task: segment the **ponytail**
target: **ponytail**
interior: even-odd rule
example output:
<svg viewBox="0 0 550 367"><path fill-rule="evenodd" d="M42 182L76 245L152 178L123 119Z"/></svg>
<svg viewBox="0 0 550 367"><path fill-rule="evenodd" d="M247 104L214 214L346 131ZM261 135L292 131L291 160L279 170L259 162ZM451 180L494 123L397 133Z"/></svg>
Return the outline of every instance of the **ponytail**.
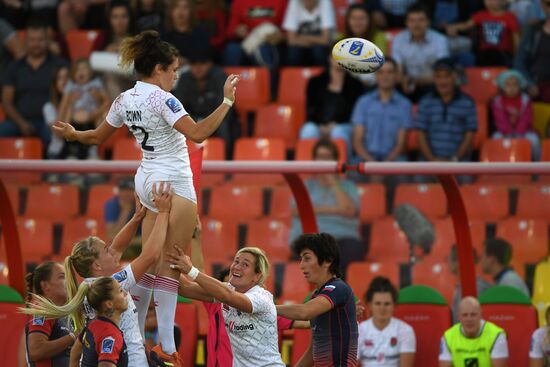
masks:
<svg viewBox="0 0 550 367"><path fill-rule="evenodd" d="M56 263L51 261L47 261L35 267L33 271L26 274L25 278L26 284L26 301L31 302L33 293L43 296L43 292L41 282L43 281L47 281L51 279L52 271Z"/></svg>

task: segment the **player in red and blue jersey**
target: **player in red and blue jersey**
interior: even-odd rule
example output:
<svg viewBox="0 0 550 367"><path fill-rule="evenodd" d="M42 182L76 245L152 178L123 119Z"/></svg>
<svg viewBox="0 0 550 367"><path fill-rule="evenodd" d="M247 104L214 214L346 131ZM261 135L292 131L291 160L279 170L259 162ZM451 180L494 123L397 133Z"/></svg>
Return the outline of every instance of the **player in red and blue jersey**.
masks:
<svg viewBox="0 0 550 367"><path fill-rule="evenodd" d="M122 332L115 323L108 318L100 316L93 320L84 329L80 339L83 346L82 358L80 366L84 367L101 366L105 365L105 367L114 365L118 367L128 366L128 355Z"/></svg>
<svg viewBox="0 0 550 367"><path fill-rule="evenodd" d="M300 360L299 366L333 367L358 366L357 355L358 328L356 316L356 305L352 290L344 281L339 278L340 268L340 255L336 241L331 235L324 233L317 234L305 234L297 238L292 245L294 250L301 258L300 267L306 279L316 287L310 300L306 304L284 305L277 306L278 315L294 320L311 320L312 338L309 348Z"/></svg>

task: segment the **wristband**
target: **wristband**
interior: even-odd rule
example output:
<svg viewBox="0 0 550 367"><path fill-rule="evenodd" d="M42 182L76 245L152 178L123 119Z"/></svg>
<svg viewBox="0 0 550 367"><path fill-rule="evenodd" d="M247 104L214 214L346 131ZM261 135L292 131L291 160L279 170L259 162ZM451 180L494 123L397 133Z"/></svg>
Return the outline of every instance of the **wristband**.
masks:
<svg viewBox="0 0 550 367"><path fill-rule="evenodd" d="M232 107L234 103L234 101L229 99L230 98L224 97L223 103L228 105L228 106Z"/></svg>
<svg viewBox="0 0 550 367"><path fill-rule="evenodd" d="M193 280L195 280L199 274L200 272L197 268L193 266L190 271L189 271L187 275Z"/></svg>

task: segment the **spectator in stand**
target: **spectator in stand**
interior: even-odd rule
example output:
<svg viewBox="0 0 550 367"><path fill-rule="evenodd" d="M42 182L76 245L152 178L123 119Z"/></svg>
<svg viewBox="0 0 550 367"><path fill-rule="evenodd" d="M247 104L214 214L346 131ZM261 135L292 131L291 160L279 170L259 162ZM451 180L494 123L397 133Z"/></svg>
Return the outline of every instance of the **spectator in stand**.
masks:
<svg viewBox="0 0 550 367"><path fill-rule="evenodd" d="M165 0L132 0L132 7L136 22L136 29L137 33L147 30L154 30L159 32L163 29L164 21L164 14Z"/></svg>
<svg viewBox="0 0 550 367"><path fill-rule="evenodd" d="M223 58L223 64L230 66L240 66L250 64L254 65L263 64L274 67L277 63L278 54L275 47L284 41L285 37L281 30L281 26L287 5L287 0L235 0L231 3L229 23L227 33L227 38L229 42L225 46ZM248 54L242 49L241 42L246 39L258 45L253 47L255 52ZM266 29L269 31L262 35L259 31L255 31L256 27L259 30Z"/></svg>
<svg viewBox="0 0 550 367"><path fill-rule="evenodd" d="M50 100L43 106L43 114L45 122L50 128L52 134L50 143L47 149L47 158L55 159L60 158L61 153L65 145L65 141L62 136L59 136L55 130L51 127L58 119L59 113L59 109L65 88L69 80L69 67L63 66L55 70L52 74L50 82Z"/></svg>
<svg viewBox="0 0 550 367"><path fill-rule="evenodd" d="M546 16L546 20L541 21L528 27L518 49L515 61L515 68L519 70L527 80L528 86L528 91L531 97L542 102L550 103L550 68L547 66L550 65L550 0L540 0L540 3Z"/></svg>
<svg viewBox="0 0 550 367"><path fill-rule="evenodd" d="M395 36L392 46L392 56L400 67L402 92L414 102L416 102L426 93L432 89L434 80L432 67L435 61L441 58L449 56L449 47L447 38L443 35L430 29L430 18L427 7L419 3L411 5L407 10L406 15L406 29Z"/></svg>
<svg viewBox="0 0 550 367"><path fill-rule="evenodd" d="M197 2L197 18L201 23L201 24L206 30L210 38L210 45L217 51L221 51L225 42L227 25L227 21L226 6L224 0L201 0Z"/></svg>
<svg viewBox="0 0 550 367"><path fill-rule="evenodd" d="M353 148L357 157L363 161L407 161L405 153L407 130L412 128L412 103L395 89L397 79L398 67L396 63L392 58L388 57L380 70L376 71L377 89L361 97L357 102L354 108L351 120L353 124Z"/></svg>
<svg viewBox="0 0 550 367"><path fill-rule="evenodd" d="M373 10L380 14L376 17L380 19L381 24L376 23L383 28L403 28L406 21L406 15L408 7L416 3L416 0L378 0L370 1L364 0L371 8Z"/></svg>
<svg viewBox="0 0 550 367"><path fill-rule="evenodd" d="M165 31L162 35L163 40L170 43L176 47L180 54L183 64L188 64L190 57L196 49L198 49L209 43L208 33L203 28L198 25L195 10L195 3L191 0L170 0L166 15L167 21Z"/></svg>
<svg viewBox="0 0 550 367"><path fill-rule="evenodd" d="M222 68L213 63L213 55L207 44L201 49L196 50L190 58L190 66L189 70L181 75L178 84L173 92L176 98L184 105L186 110L195 121L199 121L210 115L223 101L223 86L227 78L227 76ZM226 157L231 157L233 150L233 144L235 140L240 134L240 124L233 110L226 115L223 123L219 126L214 135L224 139L226 147Z"/></svg>
<svg viewBox="0 0 550 367"><path fill-rule="evenodd" d="M326 65L329 48L336 25L333 5L331 0L290 0L285 15L282 28L286 32L287 40L287 65L293 66L308 65L322 66Z"/></svg>
<svg viewBox="0 0 550 367"><path fill-rule="evenodd" d="M45 148L49 145L51 133L48 126L44 120L42 109L49 99L50 78L54 70L65 64L64 60L50 54L48 50L48 35L46 26L36 23L30 23L26 32L26 45L27 53L26 57L12 63L6 71L4 83L2 87L2 104L6 114L7 120L0 124L0 137L15 136L37 136L41 138Z"/></svg>
<svg viewBox="0 0 550 367"><path fill-rule="evenodd" d="M359 236L359 197L357 189L354 183L348 180L342 179L336 174L318 174L306 180L305 185L311 198L318 225L319 231L328 233L336 238L341 256L340 269L342 274L346 274L346 270L349 263L358 259L363 259L365 254L365 247ZM338 150L335 144L327 140L322 139L317 142L313 148L313 158L317 161L338 161ZM296 238L303 232L294 201L292 200L293 219L290 236L291 240Z"/></svg>
<svg viewBox="0 0 550 367"><path fill-rule="evenodd" d="M546 361L546 367L550 361L550 306L546 308L545 319L547 324L539 328L533 332L531 340L531 346L529 354L530 362L529 367L544 367Z"/></svg>
<svg viewBox="0 0 550 367"><path fill-rule="evenodd" d="M433 67L435 87L435 91L427 95L420 100L416 117L415 126L418 130L419 148L422 160L433 161L470 161L473 148L474 135L477 127L476 103L468 96L462 93L458 87L455 66L452 60L448 58L437 60Z"/></svg>
<svg viewBox="0 0 550 367"><path fill-rule="evenodd" d="M321 138L341 139L345 140L349 153L347 158L351 158L351 128L350 120L353 107L356 101L363 92L363 85L349 73L338 65L332 57L329 57L329 68L321 74L309 80L307 86L307 94L306 105L307 121L302 127L300 131L300 139Z"/></svg>
<svg viewBox="0 0 550 367"><path fill-rule="evenodd" d="M460 301L458 317L459 322L446 331L440 340L439 367L464 366L481 366L504 367L507 365L508 353L508 348L505 331L493 323L482 319L481 311L481 307L477 299L473 297L466 297Z"/></svg>
<svg viewBox="0 0 550 367"><path fill-rule="evenodd" d="M458 32L471 30L477 28L478 44L478 49L476 53L476 64L482 66L504 66L508 67L512 66L513 58L519 42L519 35L520 29L518 21L514 14L506 10L506 5L504 0L483 0L487 9L475 13L470 20L462 23L451 24L446 26L447 34L451 37L457 36Z"/></svg>
<svg viewBox="0 0 550 367"><path fill-rule="evenodd" d="M107 201L104 206L104 220L106 225L107 241L109 244L117 234L133 216L135 212L134 183L131 178L123 178L118 181L117 187L118 189L118 194Z"/></svg>
<svg viewBox="0 0 550 367"><path fill-rule="evenodd" d="M458 249L456 244L453 244L448 258L448 266L451 273L457 277L459 276ZM456 283L455 289L452 300L451 309L453 317L453 322L458 322L458 311L460 300L462 299L461 288L460 284ZM480 276L476 276L476 286L478 295L489 289L492 285ZM474 261L476 265L478 262L478 257L476 252L474 248L472 249Z"/></svg>
<svg viewBox="0 0 550 367"><path fill-rule="evenodd" d="M492 137L493 139L512 138L524 138L529 140L531 145L532 159L537 162L540 157L540 141L537 133L532 129L533 119L533 108L531 100L528 94L522 91L526 88L526 82L521 73L515 70L509 70L500 74L496 81L501 93L495 97L491 103L491 109L494 123L496 130Z"/></svg>
<svg viewBox="0 0 550 367"><path fill-rule="evenodd" d="M387 52L387 42L385 34L377 29L371 18L371 14L363 4L353 4L348 7L345 18L345 29L343 38L347 38L356 37L368 40L376 44L385 55ZM367 86L370 87L374 86L376 82L374 73L368 74L353 74Z"/></svg>
<svg viewBox="0 0 550 367"><path fill-rule="evenodd" d="M57 9L58 29L64 36L69 30L84 29L102 29L106 28L107 22L106 15L106 7L110 0L89 0L85 1L81 0L63 0L59 5Z"/></svg>
<svg viewBox="0 0 550 367"><path fill-rule="evenodd" d="M402 320L393 317L394 311L398 296L397 290L388 278L378 276L372 280L365 296L371 317L367 320L360 323L358 328L359 332L358 345L358 357L362 367L413 367L416 349L416 338L413 328Z"/></svg>
<svg viewBox="0 0 550 367"><path fill-rule="evenodd" d="M513 287L521 291L528 297L530 297L529 290L522 278L513 269L510 265L512 257L512 246L506 241L499 238L494 238L492 239L487 239L484 243L483 253L481 259L481 266L483 273L492 276L495 283L495 285L505 285Z"/></svg>
<svg viewBox="0 0 550 367"><path fill-rule="evenodd" d="M6 69L13 60L18 60L25 56L25 48L18 36L17 33L8 22L3 19L0 19L0 85L2 85Z"/></svg>

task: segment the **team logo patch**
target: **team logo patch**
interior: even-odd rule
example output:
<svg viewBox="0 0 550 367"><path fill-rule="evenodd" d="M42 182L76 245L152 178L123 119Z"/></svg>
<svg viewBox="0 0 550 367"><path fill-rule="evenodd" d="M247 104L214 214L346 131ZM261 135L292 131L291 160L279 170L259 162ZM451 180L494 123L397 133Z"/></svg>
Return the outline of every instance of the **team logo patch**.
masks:
<svg viewBox="0 0 550 367"><path fill-rule="evenodd" d="M122 282L127 279L127 272L124 270L121 271L113 275L113 277L118 283Z"/></svg>
<svg viewBox="0 0 550 367"><path fill-rule="evenodd" d="M182 106L181 105L177 99L173 97L171 97L165 101L165 103L170 109L173 113L176 113L182 110Z"/></svg>
<svg viewBox="0 0 550 367"><path fill-rule="evenodd" d="M396 337L392 337L390 340L390 345L391 347L395 347L397 344L397 339Z"/></svg>
<svg viewBox="0 0 550 367"><path fill-rule="evenodd" d="M112 337L105 337L107 338L103 339L101 346L101 352L107 354L109 354L113 352L114 342L114 338Z"/></svg>
<svg viewBox="0 0 550 367"><path fill-rule="evenodd" d="M323 291L326 291L331 292L335 290L336 286L332 285L326 285L323 289Z"/></svg>
<svg viewBox="0 0 550 367"><path fill-rule="evenodd" d="M45 319L45 317L41 316L34 316L32 320L32 325L39 326L40 326L44 325Z"/></svg>
<svg viewBox="0 0 550 367"><path fill-rule="evenodd" d="M359 41L355 41L350 45L349 52L349 53L356 56L360 55L363 47L363 43Z"/></svg>

